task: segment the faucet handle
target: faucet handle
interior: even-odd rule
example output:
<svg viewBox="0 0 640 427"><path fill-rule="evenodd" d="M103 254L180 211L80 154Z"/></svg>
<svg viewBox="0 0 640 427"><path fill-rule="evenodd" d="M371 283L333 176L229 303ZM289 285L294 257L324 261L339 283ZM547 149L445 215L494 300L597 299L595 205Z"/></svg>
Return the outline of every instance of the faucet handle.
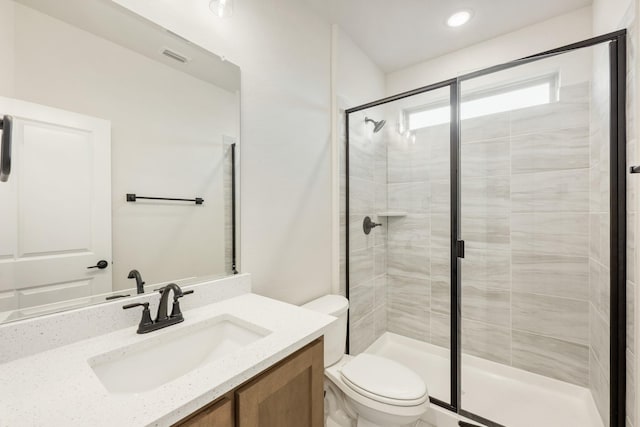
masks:
<svg viewBox="0 0 640 427"><path fill-rule="evenodd" d="M129 309L140 306L144 307L141 320L138 327L138 333L144 333L149 331L149 326L154 324L153 320L152 320L149 308L149 301L144 303L135 303L124 305L122 309Z"/></svg>
<svg viewBox="0 0 640 427"><path fill-rule="evenodd" d="M123 306L123 309L130 309L135 307L142 306L147 310L149 307L149 303L147 302L143 303L136 303L128 304Z"/></svg>
<svg viewBox="0 0 640 427"><path fill-rule="evenodd" d="M176 295L174 296L174 300L178 300L177 299L182 297L186 295L193 294L194 292L194 290L189 290L187 291L181 293L183 294Z"/></svg>
<svg viewBox="0 0 640 427"><path fill-rule="evenodd" d="M193 290L189 290L184 292L180 294L174 294L174 299L172 307L172 311L170 317L173 318L180 318L183 316L182 315L179 303L179 298L181 298L186 295L193 294L194 292Z"/></svg>

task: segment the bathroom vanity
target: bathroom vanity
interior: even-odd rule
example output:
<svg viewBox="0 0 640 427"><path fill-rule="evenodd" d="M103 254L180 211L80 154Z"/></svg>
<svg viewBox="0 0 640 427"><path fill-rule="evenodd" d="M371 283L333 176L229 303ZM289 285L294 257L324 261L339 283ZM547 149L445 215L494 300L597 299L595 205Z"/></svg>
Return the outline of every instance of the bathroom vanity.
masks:
<svg viewBox="0 0 640 427"><path fill-rule="evenodd" d="M324 421L323 412L323 339L318 339L256 377L176 424L175 427L194 427L205 426L228 427L249 427L263 425L285 427L297 427L302 426L321 427Z"/></svg>
<svg viewBox="0 0 640 427"><path fill-rule="evenodd" d="M136 334L139 314L123 309L121 301L0 326L0 337L7 345L0 353L0 427L21 425L38 426L199 426L204 425L249 427L258 425L299 426L321 426L323 422L323 335L336 318L251 293L248 274L190 287L200 299L183 300L184 322L146 334ZM158 294L149 294L132 299L136 302L149 302L153 312L157 306ZM50 336L46 323L55 325L56 336ZM113 325L111 331L105 331L105 325ZM129 324L121 329L122 318Z"/></svg>

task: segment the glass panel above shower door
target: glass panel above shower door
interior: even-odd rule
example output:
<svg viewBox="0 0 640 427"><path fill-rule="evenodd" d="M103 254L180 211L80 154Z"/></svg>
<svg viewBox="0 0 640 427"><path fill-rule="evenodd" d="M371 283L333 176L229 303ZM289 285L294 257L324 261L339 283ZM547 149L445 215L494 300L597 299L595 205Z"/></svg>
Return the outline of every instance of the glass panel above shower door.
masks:
<svg viewBox="0 0 640 427"><path fill-rule="evenodd" d="M425 380L431 397L450 403L450 257L450 86L445 86L348 114L348 255L347 259L350 306L350 354L355 355L362 352L373 353L395 360L411 368ZM426 108L435 110L427 116L414 114Z"/></svg>
<svg viewBox="0 0 640 427"><path fill-rule="evenodd" d="M609 422L609 303L608 299L609 239L609 62L608 44L549 57L461 82L461 236L467 246L461 265L462 410L509 427L601 427Z"/></svg>

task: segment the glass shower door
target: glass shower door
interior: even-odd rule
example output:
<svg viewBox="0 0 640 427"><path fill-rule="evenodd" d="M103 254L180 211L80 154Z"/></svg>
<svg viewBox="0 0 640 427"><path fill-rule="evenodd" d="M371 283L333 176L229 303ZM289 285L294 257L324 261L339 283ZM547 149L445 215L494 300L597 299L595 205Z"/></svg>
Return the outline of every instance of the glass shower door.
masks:
<svg viewBox="0 0 640 427"><path fill-rule="evenodd" d="M609 410L609 148L609 43L565 53L461 81L460 170L461 236L465 243L465 256L461 263L461 342L462 410L505 426L601 427L608 424Z"/></svg>
<svg viewBox="0 0 640 427"><path fill-rule="evenodd" d="M451 86L446 84L347 111L348 129L347 151L348 169L346 180L348 206L346 214L348 286L350 305L350 354L371 353L391 359L410 367L425 380L431 397L447 405L451 405L451 321L450 208Z"/></svg>

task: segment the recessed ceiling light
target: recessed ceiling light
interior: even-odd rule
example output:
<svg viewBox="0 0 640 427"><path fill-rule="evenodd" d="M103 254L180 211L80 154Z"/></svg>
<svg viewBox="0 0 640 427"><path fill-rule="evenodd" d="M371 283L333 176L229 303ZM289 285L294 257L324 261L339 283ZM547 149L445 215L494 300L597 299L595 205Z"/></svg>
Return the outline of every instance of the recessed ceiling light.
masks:
<svg viewBox="0 0 640 427"><path fill-rule="evenodd" d="M210 0L209 6L212 12L213 12L221 18L225 18L231 16L233 12L233 0Z"/></svg>
<svg viewBox="0 0 640 427"><path fill-rule="evenodd" d="M470 20L472 16L471 12L467 10L463 10L455 13L450 16L447 21L447 25L451 27L457 27L461 26L465 24Z"/></svg>

